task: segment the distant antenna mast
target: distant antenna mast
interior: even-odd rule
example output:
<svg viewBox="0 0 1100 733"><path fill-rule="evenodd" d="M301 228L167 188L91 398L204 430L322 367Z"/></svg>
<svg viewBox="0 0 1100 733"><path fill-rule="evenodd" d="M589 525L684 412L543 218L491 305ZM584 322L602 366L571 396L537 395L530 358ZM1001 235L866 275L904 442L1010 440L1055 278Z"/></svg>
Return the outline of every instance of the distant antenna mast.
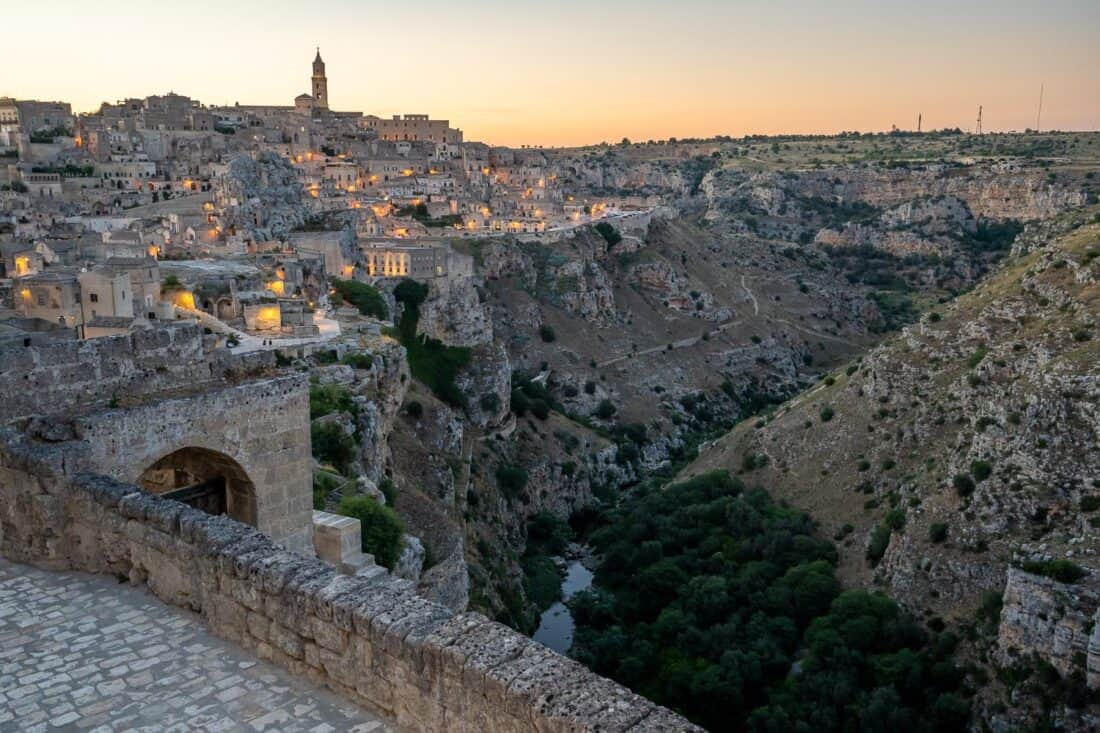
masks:
<svg viewBox="0 0 1100 733"><path fill-rule="evenodd" d="M1039 102L1037 115L1036 132L1039 132L1040 129L1042 108L1044 92L1044 88L1045 84L1041 83Z"/></svg>
<svg viewBox="0 0 1100 733"><path fill-rule="evenodd" d="M977 120L976 125L976 135L982 135L982 115L983 107L980 105L979 107Z"/></svg>
<svg viewBox="0 0 1100 733"><path fill-rule="evenodd" d="M920 112L918 115L918 123L917 132L920 133L921 131L922 119L922 115Z"/></svg>

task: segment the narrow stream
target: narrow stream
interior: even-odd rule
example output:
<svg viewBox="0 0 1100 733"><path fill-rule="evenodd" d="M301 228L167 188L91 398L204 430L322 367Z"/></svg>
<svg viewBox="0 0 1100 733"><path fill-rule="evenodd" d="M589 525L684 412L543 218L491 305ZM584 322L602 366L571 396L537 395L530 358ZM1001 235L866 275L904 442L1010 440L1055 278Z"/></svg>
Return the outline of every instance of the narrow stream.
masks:
<svg viewBox="0 0 1100 733"><path fill-rule="evenodd" d="M570 611L563 601L571 598L574 594L588 589L592 585L593 573L583 566L579 560L571 560L568 565L566 575L561 585L563 600L556 602L541 614L539 627L532 638L557 652L564 653L572 646L574 631L574 623Z"/></svg>

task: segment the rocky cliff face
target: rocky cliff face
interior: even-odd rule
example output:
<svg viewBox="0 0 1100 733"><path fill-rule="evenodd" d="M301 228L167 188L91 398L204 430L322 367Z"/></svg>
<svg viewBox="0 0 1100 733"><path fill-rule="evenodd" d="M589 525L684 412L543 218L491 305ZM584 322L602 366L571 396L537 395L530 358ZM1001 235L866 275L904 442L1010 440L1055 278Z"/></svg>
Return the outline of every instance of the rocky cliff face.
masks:
<svg viewBox="0 0 1100 733"><path fill-rule="evenodd" d="M728 169L710 172L700 186L714 218L718 211L749 207L769 216L801 215L814 210L814 199L851 205L856 201L876 210L896 209L928 200L953 199L963 204L975 218L1029 220L1046 219L1086 203L1085 192L1062 183L1050 182L1042 170L981 166L968 167L933 164L916 168L834 167L819 171L803 171L795 173L745 173Z"/></svg>
<svg viewBox="0 0 1100 733"><path fill-rule="evenodd" d="M293 228L304 223L311 211L302 196L303 190L293 165L283 157L273 153L260 153L254 156L240 154L230 162L228 172L219 179L216 198L220 223L223 230L228 231L233 228L248 233L254 241L285 240Z"/></svg>
<svg viewBox="0 0 1100 733"><path fill-rule="evenodd" d="M1025 572L1011 567L1007 574L997 638L997 652L1000 662L1007 666L1036 655L1046 660L1064 677L1082 677L1090 689L1100 689L1100 584L1094 579L1084 583L1068 584Z"/></svg>

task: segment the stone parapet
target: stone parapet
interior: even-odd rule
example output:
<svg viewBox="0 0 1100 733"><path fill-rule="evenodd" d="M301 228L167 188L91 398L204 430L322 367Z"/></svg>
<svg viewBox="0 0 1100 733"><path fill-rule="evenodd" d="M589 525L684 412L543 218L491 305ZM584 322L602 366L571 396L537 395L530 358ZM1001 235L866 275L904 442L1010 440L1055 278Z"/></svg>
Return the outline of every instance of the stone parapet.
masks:
<svg viewBox="0 0 1100 733"><path fill-rule="evenodd" d="M101 475L68 473L65 444L32 443L17 431L0 432L0 551L9 558L42 566L109 574L146 586L162 601L200 613L212 631L305 678L321 684L386 717L403 730L493 733L508 731L699 731L687 721L514 631L475 613L458 614L416 595L411 584L377 568L354 577L342 574L326 562L289 552L252 527L152 495L131 484Z"/></svg>
<svg viewBox="0 0 1100 733"><path fill-rule="evenodd" d="M6 342L0 350L0 393L5 397L0 403L0 425L19 419L37 415L67 414L86 406L105 406L113 402L138 398L176 389L193 389L198 385L214 383L274 366L274 356L268 352L239 356L224 349L207 352L204 348L202 327L189 323L162 323L154 328L134 331L128 334L83 340L58 339L32 334L20 341Z"/></svg>

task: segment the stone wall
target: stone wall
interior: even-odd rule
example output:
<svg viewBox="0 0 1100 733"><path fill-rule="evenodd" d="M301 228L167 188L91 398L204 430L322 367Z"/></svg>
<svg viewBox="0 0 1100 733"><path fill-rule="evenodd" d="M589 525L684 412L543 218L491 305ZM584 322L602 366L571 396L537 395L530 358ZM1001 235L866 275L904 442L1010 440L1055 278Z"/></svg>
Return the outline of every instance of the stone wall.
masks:
<svg viewBox="0 0 1100 733"><path fill-rule="evenodd" d="M199 448L231 458L252 484L256 509L248 520L286 548L312 555L312 466L308 384L305 375L293 375L203 391L194 395L159 400L122 409L100 410L73 419L74 437L82 444L82 469L134 484L153 463L183 448Z"/></svg>
<svg viewBox="0 0 1100 733"><path fill-rule="evenodd" d="M257 356L237 357L224 350L207 352L204 346L202 328L192 323L166 323L154 328L123 335L85 340L65 340L30 334L24 340L7 343L0 351L0 393L5 397L0 403L0 424L35 415L66 413L85 405L108 405L111 401L217 381L233 374L264 366L274 357L264 352Z"/></svg>
<svg viewBox="0 0 1100 733"><path fill-rule="evenodd" d="M698 731L686 721L519 634L476 613L457 614L417 596L409 584L377 568L370 575L348 577L324 562L285 551L256 529L223 517L215 517L108 477L74 472L70 443L31 443L23 434L10 429L0 436L0 551L9 558L42 566L111 574L147 586L160 600L201 613L212 631L301 676L323 684L395 722L399 729L411 731L487 732L516 731Z"/></svg>
<svg viewBox="0 0 1100 733"><path fill-rule="evenodd" d="M1035 655L1049 663L1063 676L1083 675L1090 689L1100 689L1100 589L1093 583L1089 585L1066 584L1009 567L998 634L998 656L1003 665Z"/></svg>

